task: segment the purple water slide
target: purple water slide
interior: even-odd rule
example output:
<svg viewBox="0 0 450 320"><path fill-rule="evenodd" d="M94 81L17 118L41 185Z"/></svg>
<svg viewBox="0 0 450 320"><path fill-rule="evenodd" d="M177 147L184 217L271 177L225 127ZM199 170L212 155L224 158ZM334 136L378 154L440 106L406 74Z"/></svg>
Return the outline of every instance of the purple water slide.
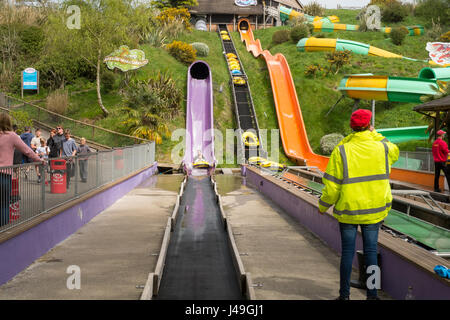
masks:
<svg viewBox="0 0 450 320"><path fill-rule="evenodd" d="M183 161L185 167L189 173L192 169L192 162L200 151L203 157L210 165L210 167L215 167L216 161L214 153L213 109L213 92L211 71L209 66L205 61L198 60L191 64L188 70L187 85L187 98L186 121L186 149Z"/></svg>

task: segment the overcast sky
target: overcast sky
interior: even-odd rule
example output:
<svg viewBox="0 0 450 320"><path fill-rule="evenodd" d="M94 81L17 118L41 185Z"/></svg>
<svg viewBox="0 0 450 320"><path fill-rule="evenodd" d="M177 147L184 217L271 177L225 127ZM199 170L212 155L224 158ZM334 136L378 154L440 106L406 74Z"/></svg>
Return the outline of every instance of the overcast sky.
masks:
<svg viewBox="0 0 450 320"><path fill-rule="evenodd" d="M334 9L338 6L336 5L339 4L343 7L358 7L358 8L366 6L370 1L371 0L315 0L316 1L318 2L323 6L329 9ZM307 4L314 1L314 0L306 0L301 0L302 4ZM415 1L411 0L404 0L401 2L409 2L413 3Z"/></svg>

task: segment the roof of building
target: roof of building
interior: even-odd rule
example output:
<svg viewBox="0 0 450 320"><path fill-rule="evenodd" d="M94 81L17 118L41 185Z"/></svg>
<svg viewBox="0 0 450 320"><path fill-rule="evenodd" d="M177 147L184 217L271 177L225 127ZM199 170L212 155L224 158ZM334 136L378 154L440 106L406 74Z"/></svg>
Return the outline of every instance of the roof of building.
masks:
<svg viewBox="0 0 450 320"><path fill-rule="evenodd" d="M418 112L435 111L449 111L450 109L450 96L447 96L442 98L430 101L423 104L417 106L413 108L413 110Z"/></svg>
<svg viewBox="0 0 450 320"><path fill-rule="evenodd" d="M258 0L258 4L255 6L242 7L235 5L235 0L197 0L199 6L191 7L189 10L191 14L236 14L243 15L252 14L263 15L263 9L262 2Z"/></svg>
<svg viewBox="0 0 450 320"><path fill-rule="evenodd" d="M300 10L301 9L303 9L303 6L300 1L294 0L274 0L274 1L286 6L288 6L292 8ZM266 1L266 6L267 4L270 1Z"/></svg>

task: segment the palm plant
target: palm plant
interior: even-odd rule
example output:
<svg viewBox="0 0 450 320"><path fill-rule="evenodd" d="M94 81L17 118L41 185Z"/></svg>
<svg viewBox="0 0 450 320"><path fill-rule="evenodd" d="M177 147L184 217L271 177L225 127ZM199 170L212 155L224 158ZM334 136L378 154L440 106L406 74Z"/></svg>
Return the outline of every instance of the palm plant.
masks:
<svg viewBox="0 0 450 320"><path fill-rule="evenodd" d="M171 75L166 72L159 72L157 75L146 80L132 80L124 93L124 98L125 106L121 109L123 120L121 124L126 126L128 133L135 136L147 139L153 140L158 144L162 143L163 137L168 137L170 134L167 123L175 117L179 112L183 95L182 91L177 86Z"/></svg>

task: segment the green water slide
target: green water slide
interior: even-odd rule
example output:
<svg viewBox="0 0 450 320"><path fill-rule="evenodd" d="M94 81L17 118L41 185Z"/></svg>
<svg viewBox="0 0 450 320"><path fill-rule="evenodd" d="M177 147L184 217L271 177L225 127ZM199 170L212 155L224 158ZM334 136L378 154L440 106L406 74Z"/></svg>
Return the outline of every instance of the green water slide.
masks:
<svg viewBox="0 0 450 320"><path fill-rule="evenodd" d="M388 215L384 220L384 224L393 229L407 235L424 244L440 252L450 252L450 231L426 222L393 209L391 209Z"/></svg>
<svg viewBox="0 0 450 320"><path fill-rule="evenodd" d="M427 67L420 70L418 78L397 77L393 77L385 75L361 74L346 75L341 81L338 88L344 95L354 99L375 100L399 102L409 102L422 103L421 97L427 95L434 95L439 89L437 82L438 80L446 82L450 80L450 67L442 68L433 68Z"/></svg>
<svg viewBox="0 0 450 320"><path fill-rule="evenodd" d="M394 143L398 143L405 142L413 140L427 140L429 136L426 132L427 126L416 126L412 127L391 128L383 129L377 129L377 132L381 133L385 137L389 140Z"/></svg>
<svg viewBox="0 0 450 320"><path fill-rule="evenodd" d="M384 221L384 225L399 232L409 236L417 241L426 245L434 249L440 253L450 252L450 230L440 227L414 217L405 214L392 208ZM305 185L321 193L325 185L299 177Z"/></svg>

